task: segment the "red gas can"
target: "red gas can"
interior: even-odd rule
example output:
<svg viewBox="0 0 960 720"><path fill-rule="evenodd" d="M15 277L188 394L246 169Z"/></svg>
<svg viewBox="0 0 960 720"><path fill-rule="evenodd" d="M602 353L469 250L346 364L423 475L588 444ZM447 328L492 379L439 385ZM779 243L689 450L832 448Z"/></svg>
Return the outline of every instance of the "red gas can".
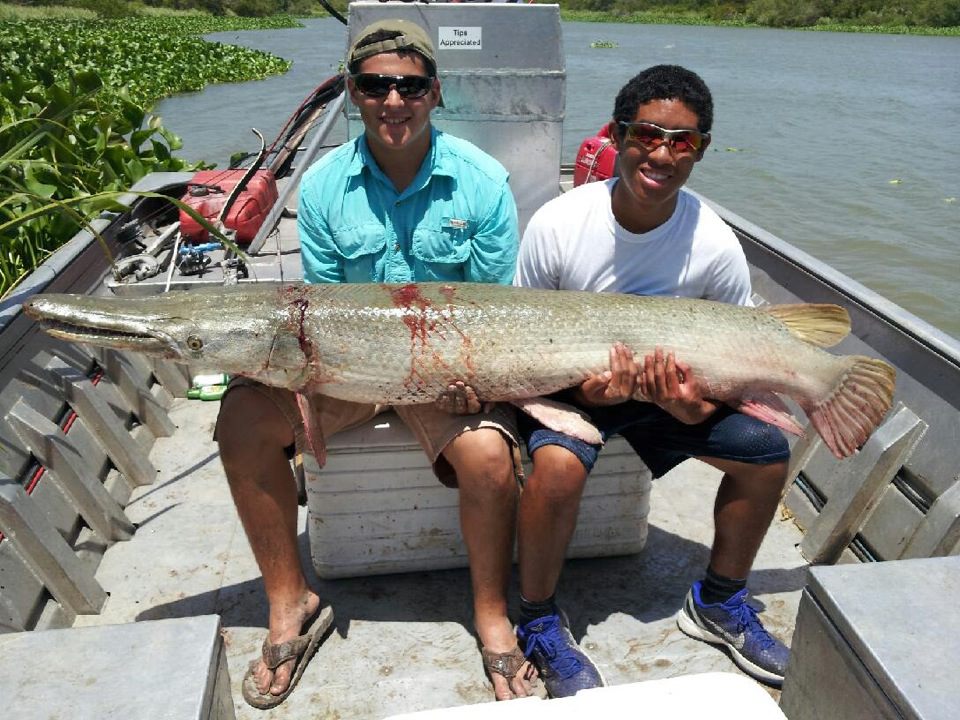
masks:
<svg viewBox="0 0 960 720"><path fill-rule="evenodd" d="M590 182L607 179L616 175L616 164L617 152L609 135L609 125L604 125L596 136L585 139L578 150L574 165L574 187Z"/></svg>
<svg viewBox="0 0 960 720"><path fill-rule="evenodd" d="M269 212L279 198L275 176L270 170L258 170L231 207L224 221L227 228L235 230L237 244L248 245L254 238ZM247 171L243 169L209 170L196 172L181 200L211 222L216 220L231 192ZM180 230L185 241L199 243L208 241L209 232L185 212L180 210Z"/></svg>

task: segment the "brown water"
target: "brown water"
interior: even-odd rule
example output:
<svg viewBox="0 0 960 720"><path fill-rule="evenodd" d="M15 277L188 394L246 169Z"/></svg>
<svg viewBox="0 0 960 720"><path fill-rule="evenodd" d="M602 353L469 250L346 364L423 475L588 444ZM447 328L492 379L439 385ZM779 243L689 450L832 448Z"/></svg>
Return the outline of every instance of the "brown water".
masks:
<svg viewBox="0 0 960 720"><path fill-rule="evenodd" d="M960 151L956 131L960 126L960 38L921 37L702 27L563 23L568 84L563 156L572 160L580 141L608 120L616 91L633 73L660 62L686 65L701 74L713 91L716 108L713 146L690 180L691 187L832 266L956 338L960 336ZM336 72L344 50L345 30L336 20L308 20L306 29L217 34L210 39L261 48L295 61L292 70L284 76L247 84L214 86L201 93L168 99L157 107L166 124L184 138L184 156L225 164L233 151L254 148L253 125L272 138L308 90ZM593 41L611 41L615 48L591 49Z"/></svg>

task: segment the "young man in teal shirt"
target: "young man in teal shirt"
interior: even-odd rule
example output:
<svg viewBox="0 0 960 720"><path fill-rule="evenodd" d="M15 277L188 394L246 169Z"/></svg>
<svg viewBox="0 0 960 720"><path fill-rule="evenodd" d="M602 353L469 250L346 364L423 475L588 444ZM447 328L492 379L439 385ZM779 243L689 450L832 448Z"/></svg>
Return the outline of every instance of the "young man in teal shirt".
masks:
<svg viewBox="0 0 960 720"><path fill-rule="evenodd" d="M513 278L518 242L516 209L503 166L471 144L438 131L430 125L430 112L442 102L432 43L424 31L408 21L388 20L364 28L349 51L347 88L364 124L364 133L318 161L303 177L298 218L306 282L375 282L460 281L509 283ZM270 608L269 630L260 659L254 661L243 682L243 698L258 708L274 707L287 697L332 621L332 612L306 583L300 564L296 534L296 489L287 457L296 446L306 447L304 426L293 393L243 380L233 382L222 403L216 434L231 491L263 578ZM488 412L457 415L429 405L394 408L426 451L441 482L459 487L462 529L470 562L476 627L498 699L527 694L530 669L516 643L506 611L506 590L510 572L518 489L515 479L519 439L513 412L497 405ZM384 408L312 397L313 419L325 436L367 420Z"/></svg>

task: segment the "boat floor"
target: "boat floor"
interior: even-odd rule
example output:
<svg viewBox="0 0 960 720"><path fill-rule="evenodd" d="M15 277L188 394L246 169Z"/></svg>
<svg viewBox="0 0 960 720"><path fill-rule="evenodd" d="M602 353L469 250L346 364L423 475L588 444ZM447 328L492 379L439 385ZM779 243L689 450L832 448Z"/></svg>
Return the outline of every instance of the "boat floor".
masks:
<svg viewBox="0 0 960 720"><path fill-rule="evenodd" d="M178 432L157 441L150 456L159 473L153 485L136 489L126 511L139 528L132 540L115 544L106 552L96 577L110 596L101 615L78 617L76 627L213 614L221 615L234 703L240 720L289 717L380 718L399 713L493 701L491 687L484 674L473 631L468 570L464 569L320 581L308 568L308 578L336 611L335 628L309 665L295 692L279 708L264 712L245 705L239 687L250 660L256 656L265 633L267 607L259 574L234 508L212 436L218 403L176 400L170 413ZM561 580L561 602L570 616L572 632L599 665L608 683L614 685L702 672L740 672L723 650L684 636L673 619L691 582L698 579L706 566L712 534L712 507L719 474L692 460L653 484L648 541L643 553L632 556L568 561ZM781 511L769 531L749 581L768 628L789 644L806 566L796 547L802 535L789 517ZM306 508L299 509L302 557L307 557ZM176 672L176 668L150 668L144 672Z"/></svg>

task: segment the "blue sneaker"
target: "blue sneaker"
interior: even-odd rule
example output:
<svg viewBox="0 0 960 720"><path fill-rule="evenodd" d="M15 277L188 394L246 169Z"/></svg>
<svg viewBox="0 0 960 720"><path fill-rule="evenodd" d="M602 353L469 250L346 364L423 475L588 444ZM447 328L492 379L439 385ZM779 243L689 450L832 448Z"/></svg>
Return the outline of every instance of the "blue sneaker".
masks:
<svg viewBox="0 0 960 720"><path fill-rule="evenodd" d="M553 614L535 619L517 628L517 635L525 656L533 662L551 698L569 697L584 689L606 686L597 666L579 647L568 629L566 619L559 614Z"/></svg>
<svg viewBox="0 0 960 720"><path fill-rule="evenodd" d="M778 687L782 684L789 657L789 649L765 629L757 615L757 611L746 602L747 590L743 589L723 603L704 604L701 599L701 581L693 584L677 617L677 625L687 635L710 643L724 645L728 648L736 664L746 673L757 679Z"/></svg>

